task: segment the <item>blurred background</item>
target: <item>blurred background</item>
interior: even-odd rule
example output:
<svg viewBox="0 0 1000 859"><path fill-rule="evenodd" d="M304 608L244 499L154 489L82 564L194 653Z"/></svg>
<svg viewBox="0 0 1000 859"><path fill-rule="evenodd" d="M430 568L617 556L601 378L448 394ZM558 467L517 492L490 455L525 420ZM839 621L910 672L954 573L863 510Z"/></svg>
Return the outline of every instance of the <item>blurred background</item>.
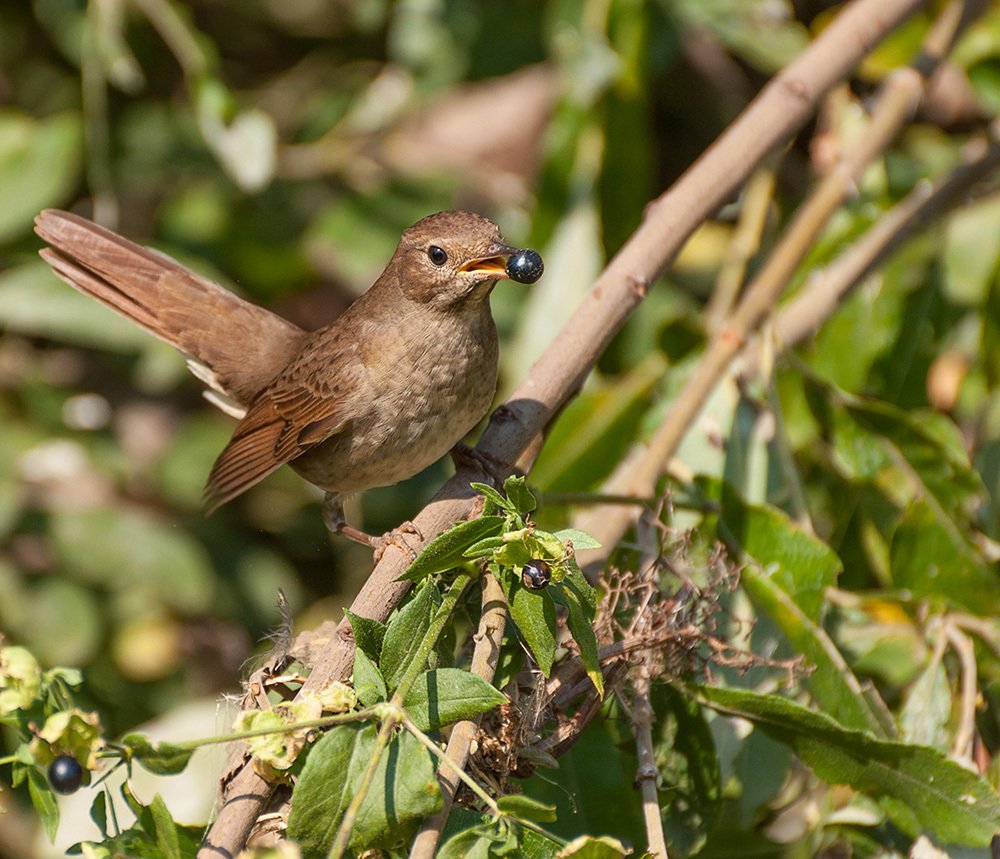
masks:
<svg viewBox="0 0 1000 859"><path fill-rule="evenodd" d="M511 243L541 250L546 276L532 288L502 283L492 299L502 338L501 398L549 342L601 268L641 220L644 205L683 171L773 74L799 52L837 9L836 3L773 0L163 0L37 0L0 4L0 630L46 663L81 666L110 736L189 702L236 690L242 666L277 622L276 592L281 587L300 626L337 616L371 569L370 552L324 532L317 491L285 468L207 520L199 503L204 480L234 423L205 402L179 355L55 279L38 257L31 219L44 207L70 208L164 252L307 328L327 324L380 273L404 227L434 210L465 207L494 217ZM1000 258L1000 196L987 196L911 246L877 286L856 293L798 357L827 384L905 407L950 413L970 443L990 499L976 521L995 538L1000 442L997 262ZM740 203L736 198L695 236L606 354L583 395L563 414L531 478L543 493L595 490L630 444L653 428L704 339L702 312L729 248ZM821 266L919 180L954 165L969 134L1000 106L1000 17L994 9L963 40L948 71L951 89L932 97L889 157L869 171L857 197L831 225L806 267ZM877 533L892 512L814 445L823 430L807 413L798 373L778 378L819 529L848 563L845 588L886 582ZM885 72L912 56L930 20L919 16L887 40L781 159L763 242L767 246L813 179L863 126L865 102ZM452 467L443 463L399 486L369 492L349 509L349 519L377 534L418 512ZM722 472L706 441L687 466ZM901 674L874 657L873 673L895 683ZM837 503L857 488L857 505ZM565 522L565 506L544 513Z"/></svg>

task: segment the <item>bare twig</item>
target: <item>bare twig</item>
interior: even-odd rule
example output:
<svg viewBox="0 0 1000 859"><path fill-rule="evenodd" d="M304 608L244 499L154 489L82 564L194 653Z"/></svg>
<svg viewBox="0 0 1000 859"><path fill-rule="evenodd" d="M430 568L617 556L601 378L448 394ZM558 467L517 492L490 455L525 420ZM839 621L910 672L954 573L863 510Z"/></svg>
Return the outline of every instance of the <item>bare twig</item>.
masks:
<svg viewBox="0 0 1000 859"><path fill-rule="evenodd" d="M452 766L443 763L437 772L443 798L443 806L439 812L425 821L415 839L409 855L410 859L431 859L434 855L450 811L459 782L458 773L466 766L472 741L478 729L480 719L457 722L452 729L445 754ZM482 610L471 667L471 672L492 683L496 668L506 619L506 602L501 588L495 577L487 571L482 578Z"/></svg>
<svg viewBox="0 0 1000 859"><path fill-rule="evenodd" d="M706 330L716 332L730 314L737 300L749 261L754 257L759 250L773 196L776 176L774 166L769 164L757 170L751 177L745 189L739 219L729 244L728 251L718 274L712 294L704 313Z"/></svg>
<svg viewBox="0 0 1000 859"><path fill-rule="evenodd" d="M655 857L662 859L668 858L658 794L659 773L655 760L652 726L655 717L649 697L650 679L648 670L642 670L635 684L635 697L632 709L632 720L635 733L638 762L636 780L641 790L643 815L647 837L647 850Z"/></svg>
<svg viewBox="0 0 1000 859"><path fill-rule="evenodd" d="M530 455L520 462L523 451L534 451L552 415L579 387L607 345L693 230L742 184L767 154L788 141L806 122L827 90L847 76L873 46L924 4L925 0L857 0L846 7L802 54L772 80L748 108L671 189L648 205L644 221L609 264L579 307L504 406L493 415L478 448L497 460L528 466L534 458ZM253 821L253 807L260 808L270 788L246 775L251 770L246 764L229 782L225 802L199 854L201 858L233 855L241 847ZM408 589L408 583L396 580L409 561L404 552L388 549L351 607L356 614L384 621ZM413 522L422 534L435 535L468 514L473 496L466 469L452 477ZM329 680L346 677L353 661L353 644L348 624L342 623L314 667L306 688L319 688Z"/></svg>
<svg viewBox="0 0 1000 859"><path fill-rule="evenodd" d="M652 438L626 485L607 487L608 492L643 496L653 494L657 481L714 388L755 329L769 313L824 225L853 189L864 168L888 147L917 107L927 76L936 68L962 28L969 23L970 7L982 5L953 0L936 20L917 58L909 66L892 72L884 81L867 131L836 167L826 174L799 209L780 241L746 290L724 328L714 336L702 358L671 405L670 411ZM610 552L635 520L635 509L609 508L588 513L588 525L596 537ZM601 556L591 556L589 563L592 568Z"/></svg>

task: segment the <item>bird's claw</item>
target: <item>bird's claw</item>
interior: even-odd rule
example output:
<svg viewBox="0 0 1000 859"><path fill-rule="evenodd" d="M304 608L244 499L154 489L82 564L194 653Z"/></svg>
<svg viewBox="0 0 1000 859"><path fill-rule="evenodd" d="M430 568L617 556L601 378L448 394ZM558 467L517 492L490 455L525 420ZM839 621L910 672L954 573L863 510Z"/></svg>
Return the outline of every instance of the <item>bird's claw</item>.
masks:
<svg viewBox="0 0 1000 859"><path fill-rule="evenodd" d="M378 565L386 549L390 546L394 546L407 554L411 563L417 559L417 551L404 539L404 535L414 536L420 544L425 542L424 537L412 522L406 521L396 528L378 537L373 536L369 538L373 551L374 565Z"/></svg>
<svg viewBox="0 0 1000 859"><path fill-rule="evenodd" d="M460 442L453 447L449 453L457 469L464 466L476 468L482 472L490 484L497 488L501 487L511 471L510 465L482 451Z"/></svg>

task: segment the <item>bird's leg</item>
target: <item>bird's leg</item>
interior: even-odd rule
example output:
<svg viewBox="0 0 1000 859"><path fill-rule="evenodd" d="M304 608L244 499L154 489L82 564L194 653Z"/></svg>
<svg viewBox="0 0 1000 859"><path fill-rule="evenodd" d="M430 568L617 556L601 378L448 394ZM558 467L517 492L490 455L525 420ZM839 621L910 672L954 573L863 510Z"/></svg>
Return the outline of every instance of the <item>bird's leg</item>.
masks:
<svg viewBox="0 0 1000 859"><path fill-rule="evenodd" d="M511 466L494 457L459 441L450 451L449 453L457 469L464 466L478 468L495 488L500 488L511 473Z"/></svg>
<svg viewBox="0 0 1000 859"><path fill-rule="evenodd" d="M374 563L377 565L385 551L390 545L395 546L408 555L411 561L416 559L417 553L404 539L405 533L414 536L423 543L423 537L417 528L410 522L404 522L398 527L380 536L375 536L347 524L344 514L342 498L338 493L326 492L323 500L322 509L324 524L332 532L372 548L374 553Z"/></svg>

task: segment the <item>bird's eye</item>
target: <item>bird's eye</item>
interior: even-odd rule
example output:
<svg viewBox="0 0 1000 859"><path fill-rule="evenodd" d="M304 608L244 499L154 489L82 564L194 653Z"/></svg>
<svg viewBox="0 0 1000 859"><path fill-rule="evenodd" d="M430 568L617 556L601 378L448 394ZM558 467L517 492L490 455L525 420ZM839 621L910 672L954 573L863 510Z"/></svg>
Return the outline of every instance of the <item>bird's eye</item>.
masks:
<svg viewBox="0 0 1000 859"><path fill-rule="evenodd" d="M428 256L433 264L439 266L443 265L447 261L448 256L445 250L440 247L435 245L431 245L428 250Z"/></svg>

